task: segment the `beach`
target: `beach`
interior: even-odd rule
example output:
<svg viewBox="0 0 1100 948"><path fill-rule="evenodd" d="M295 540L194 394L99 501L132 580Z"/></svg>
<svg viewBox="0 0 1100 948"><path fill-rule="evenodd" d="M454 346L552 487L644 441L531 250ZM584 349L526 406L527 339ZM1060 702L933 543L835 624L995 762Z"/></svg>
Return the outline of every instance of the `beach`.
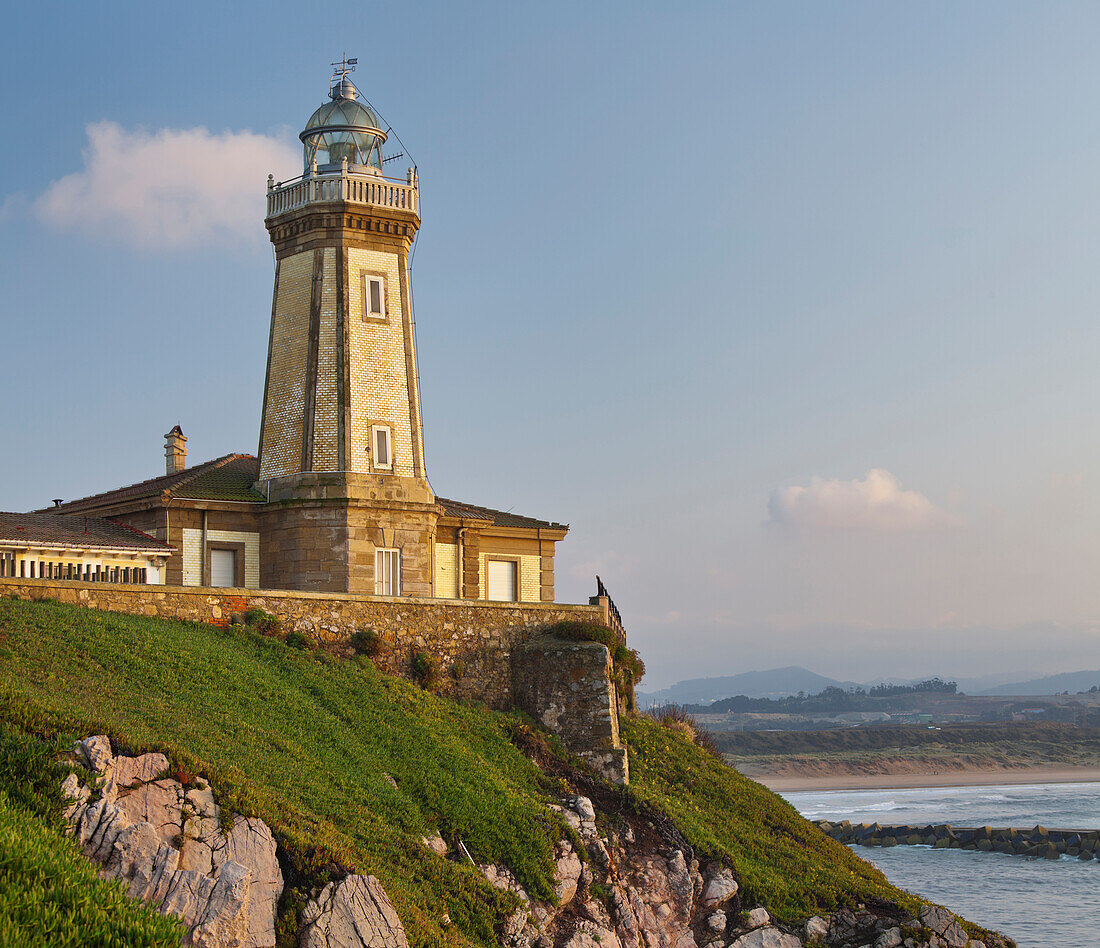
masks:
<svg viewBox="0 0 1100 948"><path fill-rule="evenodd" d="M1090 767L1066 768L1020 768L989 770L971 769L953 769L935 773L863 774L845 774L798 776L745 773L752 779L777 792L800 792L834 790L892 789L952 787L1004 786L1100 782L1100 768Z"/></svg>

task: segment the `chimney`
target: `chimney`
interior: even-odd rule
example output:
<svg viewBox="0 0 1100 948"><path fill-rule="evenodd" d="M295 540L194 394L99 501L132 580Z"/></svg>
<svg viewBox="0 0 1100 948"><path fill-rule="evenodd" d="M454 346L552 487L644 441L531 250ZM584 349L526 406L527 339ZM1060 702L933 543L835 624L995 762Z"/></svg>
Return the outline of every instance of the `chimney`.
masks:
<svg viewBox="0 0 1100 948"><path fill-rule="evenodd" d="M186 439L178 423L165 436L166 474L173 474L184 470L186 463Z"/></svg>

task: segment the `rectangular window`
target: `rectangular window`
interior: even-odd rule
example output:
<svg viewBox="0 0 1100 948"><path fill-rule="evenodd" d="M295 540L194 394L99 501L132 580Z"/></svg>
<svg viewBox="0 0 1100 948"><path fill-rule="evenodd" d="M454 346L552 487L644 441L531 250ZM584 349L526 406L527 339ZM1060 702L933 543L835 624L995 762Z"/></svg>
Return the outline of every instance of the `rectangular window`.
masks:
<svg viewBox="0 0 1100 948"><path fill-rule="evenodd" d="M392 469L392 458L390 430L387 426L372 426L373 464L375 468L386 470Z"/></svg>
<svg viewBox="0 0 1100 948"><path fill-rule="evenodd" d="M397 596L401 594L401 576L400 549L376 549L375 576L375 594L385 596Z"/></svg>
<svg viewBox="0 0 1100 948"><path fill-rule="evenodd" d="M363 274L363 283L364 317L381 318L385 316L384 300L385 302L384 283L382 277L369 274Z"/></svg>
<svg viewBox="0 0 1100 948"><path fill-rule="evenodd" d="M487 563L488 582L487 599L497 601L518 601L517 562L510 560L496 560L490 559Z"/></svg>

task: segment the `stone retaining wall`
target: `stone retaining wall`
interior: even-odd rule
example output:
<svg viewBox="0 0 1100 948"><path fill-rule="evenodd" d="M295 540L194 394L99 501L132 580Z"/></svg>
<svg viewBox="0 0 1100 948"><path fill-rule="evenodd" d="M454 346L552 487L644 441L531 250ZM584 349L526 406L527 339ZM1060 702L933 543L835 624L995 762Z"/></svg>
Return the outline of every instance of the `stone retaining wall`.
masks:
<svg viewBox="0 0 1100 948"><path fill-rule="evenodd" d="M1100 858L1100 830L1049 829L1040 825L1031 828L955 827L949 824L932 824L923 826L866 824L853 825L846 821L836 823L817 821L818 827L839 842L868 846L925 845L940 849L947 848L1021 855L1031 858L1059 859L1063 854L1084 861Z"/></svg>
<svg viewBox="0 0 1100 948"><path fill-rule="evenodd" d="M513 680L516 703L539 720L541 724L560 736L565 746L576 752L607 779L619 784L628 784L628 764L626 750L620 741L617 696L610 653L608 647L596 642L565 641L552 636L541 636L519 646L513 664Z"/></svg>
<svg viewBox="0 0 1100 948"><path fill-rule="evenodd" d="M0 594L29 599L55 599L97 609L159 618L188 620L223 626L249 608L260 608L277 616L286 632L305 632L320 645L338 653L350 653L353 634L370 629L383 640L374 663L386 673L410 678L413 655L426 652L438 665L440 693L453 697L478 701L498 709L514 704L511 669L513 648L539 635L558 622L572 620L604 624L604 606L545 603L504 603L470 600L396 598L275 590L252 590L197 587L140 586L42 580L0 579Z"/></svg>

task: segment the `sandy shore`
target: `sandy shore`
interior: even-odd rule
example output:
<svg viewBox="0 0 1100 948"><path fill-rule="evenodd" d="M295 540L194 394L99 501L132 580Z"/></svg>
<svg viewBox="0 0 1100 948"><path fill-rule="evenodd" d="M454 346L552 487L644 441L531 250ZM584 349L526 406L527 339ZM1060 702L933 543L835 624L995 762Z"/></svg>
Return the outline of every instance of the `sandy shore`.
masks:
<svg viewBox="0 0 1100 948"><path fill-rule="evenodd" d="M939 773L919 774L828 775L807 777L771 776L764 774L749 774L753 779L771 789L780 792L839 790L926 788L1100 782L1100 768L1026 768L1006 770L952 770Z"/></svg>

